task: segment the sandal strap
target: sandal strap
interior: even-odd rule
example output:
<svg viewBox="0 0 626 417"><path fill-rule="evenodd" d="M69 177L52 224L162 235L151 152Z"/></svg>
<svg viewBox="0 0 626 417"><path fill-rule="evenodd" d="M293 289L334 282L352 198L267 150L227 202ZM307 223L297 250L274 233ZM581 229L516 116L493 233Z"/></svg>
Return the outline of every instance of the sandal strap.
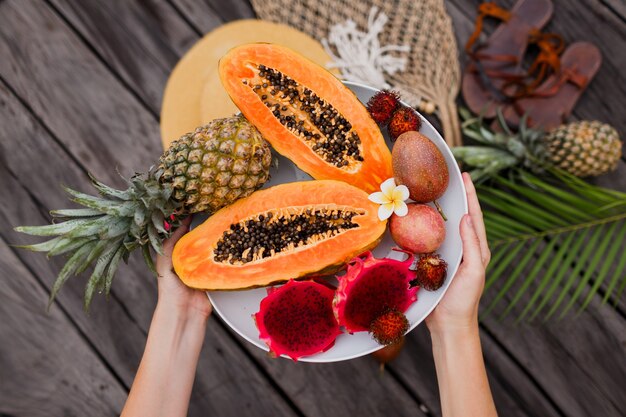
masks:
<svg viewBox="0 0 626 417"><path fill-rule="evenodd" d="M542 33L538 31L533 31L528 41L537 45L540 51L537 57L529 69L528 73L533 74L538 71L545 72L546 68L541 68L546 66L553 69L554 73L560 71L560 55L563 51L565 44L564 39L560 35L552 33Z"/></svg>
<svg viewBox="0 0 626 417"><path fill-rule="evenodd" d="M515 55L499 54L488 54L480 52L474 52L471 57L473 60L488 61L499 62L503 63L514 64L518 63L518 59Z"/></svg>
<svg viewBox="0 0 626 417"><path fill-rule="evenodd" d="M486 17L491 17L505 22L509 20L511 16L511 12L500 7L493 2L486 2L479 5L478 10L478 15L476 19L474 32L472 34L469 38L465 46L466 53L471 56L473 53L473 47L479 37L483 27L483 22Z"/></svg>
<svg viewBox="0 0 626 417"><path fill-rule="evenodd" d="M555 82L550 85L547 89L543 89L540 91L534 91L530 96L537 97L549 97L555 95L565 83L569 82L580 89L584 89L589 81L588 77L578 72L575 67L571 68L567 68L561 71Z"/></svg>
<svg viewBox="0 0 626 417"><path fill-rule="evenodd" d="M517 81L521 83L526 76L525 74L515 74L491 68L487 69L482 66L478 67L477 63L483 61L481 60L476 63L468 68L469 71L476 73L481 72L488 77L492 79L501 79L513 82Z"/></svg>
<svg viewBox="0 0 626 417"><path fill-rule="evenodd" d="M512 98L519 98L532 95L535 91L546 79L552 73L559 73L561 69L560 55L564 48L565 43L563 39L560 35L552 33L543 33L537 30L533 30L530 35L529 39L529 43L534 43L539 47L540 51L535 60L531 65L527 72L527 77L533 78L530 82L526 82L522 79L512 79L503 87L503 91L512 86L516 86L516 91L512 94L508 94Z"/></svg>

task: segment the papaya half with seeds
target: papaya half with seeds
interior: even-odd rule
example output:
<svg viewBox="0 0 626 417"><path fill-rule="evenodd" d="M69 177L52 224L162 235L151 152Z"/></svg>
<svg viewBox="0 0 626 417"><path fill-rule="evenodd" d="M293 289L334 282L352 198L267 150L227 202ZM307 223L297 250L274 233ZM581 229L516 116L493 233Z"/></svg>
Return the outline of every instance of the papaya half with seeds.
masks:
<svg viewBox="0 0 626 417"><path fill-rule="evenodd" d="M287 183L261 190L218 211L202 224L183 236L175 246L172 257L175 271L185 284L193 288L208 290L230 290L257 287L321 272L328 273L338 270L348 261L377 244L385 231L386 222L378 220L378 205L369 201L367 192L340 181L324 180Z"/></svg>
<svg viewBox="0 0 626 417"><path fill-rule="evenodd" d="M225 89L235 104L249 121L254 124L277 151L291 160L301 169L316 179L330 179L343 181L369 192L377 191L382 182L393 176L390 153L378 126L355 95L327 70L285 47L272 44L255 43L234 47L219 61L219 74Z"/></svg>

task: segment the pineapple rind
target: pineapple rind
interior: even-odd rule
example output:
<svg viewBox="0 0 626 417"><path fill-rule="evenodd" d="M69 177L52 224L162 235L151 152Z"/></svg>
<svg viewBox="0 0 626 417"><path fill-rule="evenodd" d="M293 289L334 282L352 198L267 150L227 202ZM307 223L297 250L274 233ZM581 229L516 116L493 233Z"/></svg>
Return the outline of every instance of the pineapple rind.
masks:
<svg viewBox="0 0 626 417"><path fill-rule="evenodd" d="M213 212L232 203L236 200L247 196L260 187L269 179L269 169L272 159L269 145L254 126L241 116L234 116L229 118L217 120L198 128L192 133L183 136L174 142L161 158L159 169L162 173L161 182L172 184L174 190L173 197L184 205L186 212L193 213L207 211Z"/></svg>
<svg viewBox="0 0 626 417"><path fill-rule="evenodd" d="M622 154L622 145L617 132L612 126L598 121L589 121L583 120L559 126L546 134L545 138L548 148L551 162L557 167L579 177L596 176L616 169Z"/></svg>

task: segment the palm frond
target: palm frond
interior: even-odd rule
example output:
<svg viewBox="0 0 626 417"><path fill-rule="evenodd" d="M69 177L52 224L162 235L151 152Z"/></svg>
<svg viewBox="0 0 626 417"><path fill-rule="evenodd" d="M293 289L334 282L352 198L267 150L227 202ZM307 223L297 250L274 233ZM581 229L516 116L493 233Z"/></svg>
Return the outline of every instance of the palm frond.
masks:
<svg viewBox="0 0 626 417"><path fill-rule="evenodd" d="M525 171L517 171L507 178L498 175L489 186L480 184L477 188L483 209L488 238L492 253L492 260L488 268L485 288L489 302L481 316L498 311L501 319L516 311L518 320L532 320L539 316L546 320L557 314L562 318L578 304L580 312L587 307L597 293L603 292L603 303L614 297L616 304L626 284L626 193L597 187L561 171L551 169L549 175L541 178Z"/></svg>

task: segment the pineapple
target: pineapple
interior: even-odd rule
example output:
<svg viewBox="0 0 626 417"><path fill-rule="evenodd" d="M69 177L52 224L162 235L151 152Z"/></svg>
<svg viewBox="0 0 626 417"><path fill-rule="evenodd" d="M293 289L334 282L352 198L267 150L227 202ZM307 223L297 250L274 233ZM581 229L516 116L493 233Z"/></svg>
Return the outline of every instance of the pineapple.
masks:
<svg viewBox="0 0 626 417"><path fill-rule="evenodd" d="M141 247L147 265L154 270L150 249L162 254L162 242L179 224L179 220L189 214L206 211L213 212L251 194L269 179L269 170L272 160L270 147L255 127L241 115L228 118L215 120L173 142L161 157L159 166L145 174L136 174L130 179L126 190L115 190L90 177L100 196L96 197L66 188L73 201L85 207L51 211L53 218L62 222L44 226L16 226L16 231L36 236L55 236L46 242L21 247L32 251L46 252L48 256L70 254L69 259L59 273L50 295L50 305L61 287L72 274L78 275L95 262L95 266L86 286L84 304L87 310L96 289L109 293L113 277L121 260L127 261L131 250Z"/></svg>
<svg viewBox="0 0 626 417"><path fill-rule="evenodd" d="M548 168L558 168L580 177L602 174L615 169L621 156L621 142L615 130L611 126L595 121L582 121L563 125L547 133L526 127L526 117L522 118L518 131L514 133L508 128L502 114L498 111L498 119L500 131L494 132L483 126L481 119L472 117L465 109L460 111L464 121L462 127L464 135L484 145L482 146L466 146L451 148L456 160L472 168L471 175L474 181L480 181L510 167L520 166L536 173L541 173Z"/></svg>
<svg viewBox="0 0 626 417"><path fill-rule="evenodd" d="M545 140L548 144L548 150L551 162L557 167L580 177L596 176L616 169L622 150L622 145L617 132L612 126L596 121L578 121L557 127L546 134Z"/></svg>
<svg viewBox="0 0 626 417"><path fill-rule="evenodd" d="M187 212L192 213L208 211L213 212L237 200L250 194L264 184L269 179L269 169L272 160L269 146L261 136L257 129L241 116L236 116L231 118L214 120L205 126L197 128L195 132L186 134L172 143L160 160L161 182L173 185L173 199L183 204Z"/></svg>

